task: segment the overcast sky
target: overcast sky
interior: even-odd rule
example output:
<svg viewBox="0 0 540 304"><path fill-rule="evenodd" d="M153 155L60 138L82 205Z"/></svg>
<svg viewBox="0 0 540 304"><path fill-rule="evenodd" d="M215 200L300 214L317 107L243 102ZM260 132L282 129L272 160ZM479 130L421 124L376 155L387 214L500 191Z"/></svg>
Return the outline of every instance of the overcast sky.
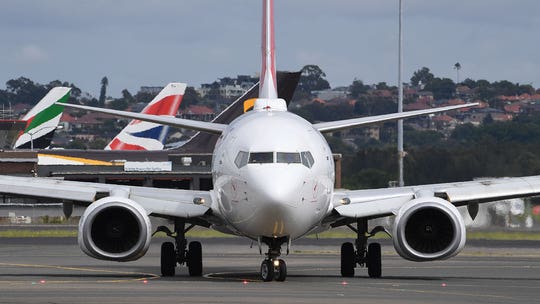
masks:
<svg viewBox="0 0 540 304"><path fill-rule="evenodd" d="M4 88L7 80L24 76L43 84L56 79L74 83L85 91L97 96L101 78L107 76L110 84L108 95L117 97L125 87L134 94L142 85L162 86L169 82L180 81L196 86L227 76L242 74L254 75L259 73L260 60L261 0L175 0L131 1L1 0L0 5L0 88ZM437 76L457 78L453 65L458 61L462 67L460 78L486 79L492 81L504 79L540 87L540 0L404 0L404 48L405 64L404 79L408 80L414 71L426 65ZM348 85L356 78L368 83L385 82L396 85L397 81L398 0L275 0L277 65L279 70L298 70L307 64L318 64L325 72L332 87Z"/></svg>

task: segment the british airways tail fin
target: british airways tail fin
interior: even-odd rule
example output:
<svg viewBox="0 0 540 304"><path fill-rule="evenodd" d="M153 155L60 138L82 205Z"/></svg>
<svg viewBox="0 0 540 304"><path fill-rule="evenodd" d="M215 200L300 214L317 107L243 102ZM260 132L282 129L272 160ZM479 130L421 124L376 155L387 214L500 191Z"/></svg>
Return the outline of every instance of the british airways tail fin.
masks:
<svg viewBox="0 0 540 304"><path fill-rule="evenodd" d="M19 136L14 145L14 149L44 149L50 146L54 133L60 121L64 107L57 103L66 103L70 96L71 87L54 87L21 119L26 121L26 128Z"/></svg>
<svg viewBox="0 0 540 304"><path fill-rule="evenodd" d="M146 122L138 120L132 120L105 148L105 150L162 150L164 146L164 142L168 133L169 127L159 124L150 122ZM141 113L146 114L166 116L175 116L181 103L186 87L185 83L169 83L143 110Z"/></svg>

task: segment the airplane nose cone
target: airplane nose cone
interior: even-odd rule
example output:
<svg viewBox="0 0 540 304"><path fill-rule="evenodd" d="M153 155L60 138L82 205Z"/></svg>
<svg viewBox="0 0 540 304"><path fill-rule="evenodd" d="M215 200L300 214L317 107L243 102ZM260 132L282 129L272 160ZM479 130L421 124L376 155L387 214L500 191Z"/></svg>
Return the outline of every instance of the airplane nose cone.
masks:
<svg viewBox="0 0 540 304"><path fill-rule="evenodd" d="M303 175L299 172L293 175L289 170L285 169L269 170L265 170L262 172L256 172L261 170L254 170L247 182L252 194L257 195L256 200L269 207L295 207L301 199L302 186L304 182ZM294 168L293 171L301 171Z"/></svg>

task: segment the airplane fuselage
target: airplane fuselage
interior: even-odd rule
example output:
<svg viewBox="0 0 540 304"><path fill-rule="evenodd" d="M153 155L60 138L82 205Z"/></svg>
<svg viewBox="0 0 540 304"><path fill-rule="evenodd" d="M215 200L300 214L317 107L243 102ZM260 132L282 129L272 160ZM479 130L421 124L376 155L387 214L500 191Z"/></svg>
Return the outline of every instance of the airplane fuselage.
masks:
<svg viewBox="0 0 540 304"><path fill-rule="evenodd" d="M288 237L294 239L306 234L319 224L331 209L330 203L334 185L334 162L330 148L321 133L313 128L312 124L300 117L287 111L260 110L249 112L234 120L222 134L215 147L212 169L215 194L217 198L217 205L213 207L227 223L231 230L254 239L261 237Z"/></svg>

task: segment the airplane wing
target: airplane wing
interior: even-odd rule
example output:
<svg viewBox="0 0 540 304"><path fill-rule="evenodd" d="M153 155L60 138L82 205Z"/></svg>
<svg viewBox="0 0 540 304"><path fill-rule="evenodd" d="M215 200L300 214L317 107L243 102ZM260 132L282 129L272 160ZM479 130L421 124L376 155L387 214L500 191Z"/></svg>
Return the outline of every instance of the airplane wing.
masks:
<svg viewBox="0 0 540 304"><path fill-rule="evenodd" d="M383 122L392 121L419 116L448 111L464 108L477 106L479 103L470 103L468 104L453 106L442 107L430 109L388 114L343 120L328 122L324 122L313 124L314 128L323 133L330 132L362 126L374 124Z"/></svg>
<svg viewBox="0 0 540 304"><path fill-rule="evenodd" d="M178 217L187 219L204 216L209 210L213 199L210 191L200 191L153 188L83 182L67 181L47 178L29 177L0 176L0 193L9 195L45 198L66 201L74 201L85 205L89 205L98 199L110 196L127 198L141 205L148 215ZM200 204L193 203L196 198Z"/></svg>
<svg viewBox="0 0 540 304"><path fill-rule="evenodd" d="M209 122L182 119L170 116L161 116L123 111L122 111L78 105L70 104L61 104L64 106L108 114L116 116L141 120L180 128L184 128L216 134L221 134L227 126L226 124L213 123Z"/></svg>
<svg viewBox="0 0 540 304"><path fill-rule="evenodd" d="M501 178L464 182L424 185L395 188L360 190L347 190L335 191L333 199L334 211L342 217L351 218L374 218L397 214L402 206L415 198L424 197L433 197L442 199L456 206L473 205L480 203L520 197L527 197L540 195L540 176L531 176L527 177Z"/></svg>

